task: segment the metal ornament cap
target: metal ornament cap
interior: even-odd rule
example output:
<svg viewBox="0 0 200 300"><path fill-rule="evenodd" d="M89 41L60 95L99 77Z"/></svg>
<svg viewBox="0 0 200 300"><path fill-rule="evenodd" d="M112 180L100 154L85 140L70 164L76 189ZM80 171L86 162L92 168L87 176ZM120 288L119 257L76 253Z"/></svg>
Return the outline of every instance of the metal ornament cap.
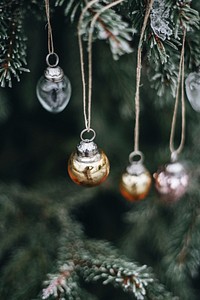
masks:
<svg viewBox="0 0 200 300"><path fill-rule="evenodd" d="M147 171L146 167L141 163L140 162L138 163L139 162L134 162L127 166L126 170L128 174L132 175L136 175L138 176Z"/></svg>
<svg viewBox="0 0 200 300"><path fill-rule="evenodd" d="M96 186L100 184L105 181L109 174L110 169L110 165L107 157L105 153L100 149L98 149L97 145L93 141L87 140L89 141L81 141L78 145L76 151L72 153L69 159L68 164L68 172L71 179L77 184L83 186L91 187Z"/></svg>
<svg viewBox="0 0 200 300"><path fill-rule="evenodd" d="M180 199L185 193L187 189L189 182L189 176L184 166L184 165L179 162L175 161L176 162L171 162L165 165L160 167L158 170L153 176L155 180L155 187L158 192L159 193L162 200L168 202L174 202Z"/></svg>
<svg viewBox="0 0 200 300"><path fill-rule="evenodd" d="M57 66L53 67L49 66L45 69L44 73L44 77L48 80L52 81L53 82L58 82L62 81L63 77L64 77L64 73L61 67Z"/></svg>
<svg viewBox="0 0 200 300"><path fill-rule="evenodd" d="M81 160L84 158L87 160L87 157L90 161L92 157L94 160L95 158L99 153L99 151L97 145L93 141L87 140L89 141L81 141L77 146L77 158Z"/></svg>
<svg viewBox="0 0 200 300"><path fill-rule="evenodd" d="M122 175L119 187L121 193L124 198L131 202L133 202L141 200L145 198L148 194L150 190L152 181L151 175L144 165L143 164L143 156L140 157L142 158L138 161L132 161L134 160L130 157L129 156L130 163L127 167L125 172Z"/></svg>

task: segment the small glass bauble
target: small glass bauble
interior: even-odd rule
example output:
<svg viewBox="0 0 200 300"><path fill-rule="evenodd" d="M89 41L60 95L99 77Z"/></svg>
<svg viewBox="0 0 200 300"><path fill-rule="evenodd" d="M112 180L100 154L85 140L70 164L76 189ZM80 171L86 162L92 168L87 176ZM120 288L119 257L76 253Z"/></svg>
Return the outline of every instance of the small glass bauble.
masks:
<svg viewBox="0 0 200 300"><path fill-rule="evenodd" d="M156 173L155 172L153 176L155 180L155 187L161 197L161 199L167 202L173 202L181 198L185 193L187 189L189 182L189 176L184 166L179 162L175 161L176 162L171 162L165 165L160 167Z"/></svg>
<svg viewBox="0 0 200 300"><path fill-rule="evenodd" d="M123 197L132 202L144 199L148 194L150 189L152 180L151 175L148 170L147 170L143 164L143 160L142 153L138 151L139 152L133 152L129 157L130 164L129 165L126 169L126 170L122 175L120 183L120 191ZM142 158L138 161L135 161L134 158L136 156L140 156Z"/></svg>
<svg viewBox="0 0 200 300"><path fill-rule="evenodd" d="M58 57L56 56L57 59L55 65L53 65L49 64L49 60L47 59L48 66L45 71L44 74L39 80L37 84L36 91L37 97L42 106L48 111L52 113L58 113L64 110L68 103L70 99L71 95L71 85L69 80L64 74L63 70L58 66L57 65L58 61ZM49 56L46 57L49 58Z"/></svg>
<svg viewBox="0 0 200 300"><path fill-rule="evenodd" d="M93 141L89 140L82 140L77 147L76 151L72 153L69 159L68 164L68 172L70 177L76 184L89 187L97 186L98 185L105 181L109 173L110 165L108 159L106 155L102 150L98 149L97 145Z"/></svg>
<svg viewBox="0 0 200 300"><path fill-rule="evenodd" d="M192 107L195 111L200 112L200 70L197 74L197 72L190 73L187 78L185 82L186 90L187 97Z"/></svg>

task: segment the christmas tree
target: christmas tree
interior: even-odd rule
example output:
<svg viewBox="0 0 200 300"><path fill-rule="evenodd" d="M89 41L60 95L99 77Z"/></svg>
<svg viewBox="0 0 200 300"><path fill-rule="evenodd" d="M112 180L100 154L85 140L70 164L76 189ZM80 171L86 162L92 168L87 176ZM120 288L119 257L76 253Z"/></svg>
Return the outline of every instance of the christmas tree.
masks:
<svg viewBox="0 0 200 300"><path fill-rule="evenodd" d="M200 292L198 283L200 262L199 209L200 204L199 187L200 169L199 148L199 127L198 102L200 53L199 16L200 5L199 1L151 0L120 1L104 0L63 0L49 1L1 0L0 5L0 130L1 134L0 153L0 234L1 238L0 255L0 298L9 300L48 299L85 299L90 300L101 299L198 300ZM95 140L104 150L110 161L110 174L104 183L94 187L84 187L74 184L67 173L67 162L80 140L80 133L88 123L88 116L84 115L83 99L84 87L88 90L88 75L92 82L92 126L97 134ZM120 192L119 185L120 179L128 164L128 156L134 150L141 150L145 157L145 166L158 182L158 167L170 162L170 151L173 155L182 143L178 163L186 162L187 170L184 174L189 180L189 184L181 194L178 183L184 184L183 176L173 181L166 181L170 186L164 196L156 191L153 182L150 192L142 199L124 198ZM41 106L36 95L36 84L47 67L46 56L55 52L59 57L59 64L71 82L72 92L71 98L63 112L52 114ZM84 85L80 59L80 39L83 49L82 65L85 69L86 86ZM182 85L187 77L187 96ZM138 133L139 148L133 146ZM137 105L140 99L140 115ZM138 116L139 123L134 126Z"/></svg>

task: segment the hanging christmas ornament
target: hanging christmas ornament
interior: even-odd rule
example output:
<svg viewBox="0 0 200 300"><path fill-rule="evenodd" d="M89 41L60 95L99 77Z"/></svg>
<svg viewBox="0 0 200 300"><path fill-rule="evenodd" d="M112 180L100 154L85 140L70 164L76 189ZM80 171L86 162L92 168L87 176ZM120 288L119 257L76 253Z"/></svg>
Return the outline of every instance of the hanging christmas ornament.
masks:
<svg viewBox="0 0 200 300"><path fill-rule="evenodd" d="M58 65L59 61L59 57L54 51L52 31L50 20L49 5L49 0L45 0L45 4L46 12L48 27L48 49L49 53L46 58L47 67L43 75L39 80L36 87L36 91L37 97L42 106L48 111L54 113L58 113L64 110L68 103L70 99L71 95L71 85L69 79L65 76L63 71Z"/></svg>
<svg viewBox="0 0 200 300"><path fill-rule="evenodd" d="M90 187L99 185L101 183L106 179L109 173L110 168L108 159L104 152L97 147L96 143L93 142L96 134L95 134L94 130L90 129L91 132L93 132L93 137L90 139L84 139L83 134L87 132L87 128L81 132L81 141L78 145L76 151L72 153L69 159L68 166L68 172L70 177L76 184Z"/></svg>
<svg viewBox="0 0 200 300"><path fill-rule="evenodd" d="M192 107L195 111L200 112L200 68L198 72L196 72L190 73L187 78L185 82L186 91L187 97Z"/></svg>
<svg viewBox="0 0 200 300"><path fill-rule="evenodd" d="M186 169L183 164L178 161L178 156L181 152L183 150L185 138L185 111L184 88L184 54L185 46L186 30L184 27L183 34L183 38L181 54L179 68L178 80L176 93L176 97L173 116L171 128L170 138L170 142L169 146L171 154L171 162L160 167L156 173L155 172L153 176L155 180L155 187L160 195L161 199L167 202L172 202L176 201L182 197L186 193L189 182L189 176ZM180 84L181 86L181 101L182 105L181 106L182 114L181 139L179 147L176 150L174 147L174 139L176 123L177 114L179 98L179 94Z"/></svg>
<svg viewBox="0 0 200 300"><path fill-rule="evenodd" d="M64 74L63 70L58 66L58 57L56 53L51 53L47 55L46 61L48 66L44 72L44 74L39 80L37 84L36 91L37 96L39 101L44 108L48 111L54 113L58 113L64 110L68 103L70 99L71 93L71 85L68 78ZM54 56L56 59L56 64L50 64L49 60L50 56Z"/></svg>
<svg viewBox="0 0 200 300"><path fill-rule="evenodd" d="M81 141L78 145L76 149L71 155L68 162L68 172L71 179L77 184L83 186L91 187L96 186L104 182L109 174L110 166L108 159L105 153L100 149L99 149L94 141L96 135L95 131L91 127L91 115L92 93L92 40L93 28L89 31L88 44L88 97L86 100L86 88L85 90L86 82L85 77L83 49L81 34L81 25L84 15L91 6L99 0L94 0L89 2L83 10L79 20L78 27L78 36L80 55L81 69L83 92L83 111L85 124L85 128L80 135ZM85 133L94 135L90 138L84 138Z"/></svg>
<svg viewBox="0 0 200 300"><path fill-rule="evenodd" d="M139 125L140 103L140 98L139 91L140 87L141 71L142 63L141 65L142 44L146 27L153 4L153 0L151 0L148 5L146 9L144 20L141 32L140 37L137 54L137 64L136 81L135 104L135 118L134 141L134 151L130 154L129 159L130 164L127 166L126 170L122 175L120 182L119 188L121 193L123 197L132 202L144 199L148 194L150 190L152 179L150 174L143 164L143 154L139 150ZM139 155L140 159L136 160Z"/></svg>
<svg viewBox="0 0 200 300"><path fill-rule="evenodd" d="M156 189L159 193L164 201L175 201L182 197L185 193L187 189L189 181L189 176L184 165L177 161L175 161L167 164L159 168L157 172L154 174L155 184Z"/></svg>
<svg viewBox="0 0 200 300"><path fill-rule="evenodd" d="M151 185L152 179L150 174L143 164L143 155L142 153L138 151L139 152L132 152L129 157L129 161L130 163L123 174L121 179L120 186L120 191L121 193L124 197L125 198L130 201L134 201L141 200L145 198L149 192ZM139 160L135 160L139 155L140 159Z"/></svg>

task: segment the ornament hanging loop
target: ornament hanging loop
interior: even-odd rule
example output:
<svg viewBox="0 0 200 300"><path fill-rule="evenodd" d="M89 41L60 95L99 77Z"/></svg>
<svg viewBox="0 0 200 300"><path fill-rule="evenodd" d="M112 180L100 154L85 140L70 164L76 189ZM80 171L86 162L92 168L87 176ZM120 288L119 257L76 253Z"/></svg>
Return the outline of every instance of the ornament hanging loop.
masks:
<svg viewBox="0 0 200 300"><path fill-rule="evenodd" d="M173 116L171 125L171 129L169 146L171 154L171 159L173 159L174 155L176 155L176 159L178 154L180 154L183 149L185 140L185 128L186 124L185 115L185 108L184 87L184 76L185 72L184 67L185 59L184 61L185 47L186 33L186 29L187 28L183 27L183 36L181 53L180 57L179 68L178 78L176 94ZM177 149L175 149L174 144L174 140L176 125L177 114L178 110L179 100L179 90L181 90L181 116L182 120L181 125L181 140L179 145Z"/></svg>
<svg viewBox="0 0 200 300"><path fill-rule="evenodd" d="M173 151L171 154L171 162L176 162L178 159L178 152L177 151Z"/></svg>
<svg viewBox="0 0 200 300"><path fill-rule="evenodd" d="M50 53L46 56L46 62L49 67L55 67L57 66L59 62L59 58L57 54L54 52ZM52 60L53 58L55 62L53 63L50 62L50 60Z"/></svg>
<svg viewBox="0 0 200 300"><path fill-rule="evenodd" d="M129 160L130 164L136 163L138 164L142 164L144 160L144 156L142 152L140 151L135 151L131 152L129 156Z"/></svg>
<svg viewBox="0 0 200 300"><path fill-rule="evenodd" d="M81 140L85 142L92 142L95 138L96 137L96 133L92 128L88 128L87 130L87 128L83 130L82 131L80 135ZM84 138L84 135L87 133L91 133L93 135L89 138Z"/></svg>

